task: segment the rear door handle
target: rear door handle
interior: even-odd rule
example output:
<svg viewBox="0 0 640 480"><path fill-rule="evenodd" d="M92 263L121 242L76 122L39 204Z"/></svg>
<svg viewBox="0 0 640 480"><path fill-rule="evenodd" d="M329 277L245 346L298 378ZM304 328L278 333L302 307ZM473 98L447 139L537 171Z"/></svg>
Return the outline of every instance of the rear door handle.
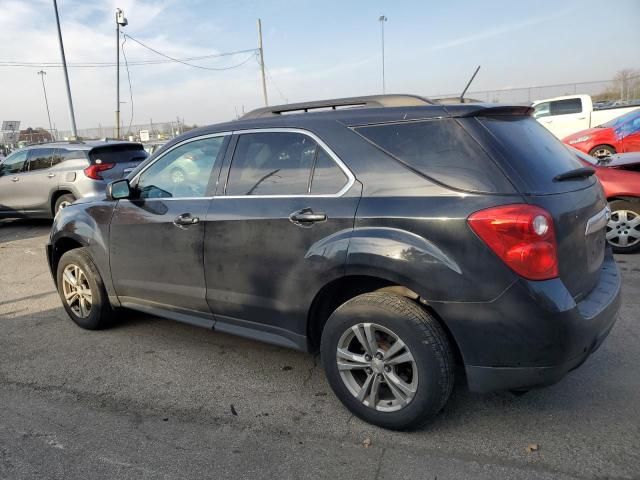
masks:
<svg viewBox="0 0 640 480"><path fill-rule="evenodd" d="M12 182L16 182L20 180L19 179L18 177L14 177L10 180L12 180Z"/></svg>
<svg viewBox="0 0 640 480"><path fill-rule="evenodd" d="M185 213L176 217L173 222L177 227L183 228L186 226L194 225L199 223L200 219L197 217L191 216L193 215L189 213Z"/></svg>
<svg viewBox="0 0 640 480"><path fill-rule="evenodd" d="M48 176L48 178L52 178L56 176L55 175L54 173L50 173L46 176Z"/></svg>
<svg viewBox="0 0 640 480"><path fill-rule="evenodd" d="M304 226L309 226L314 223L318 222L322 222L327 220L327 215L322 212L313 212L313 210L309 208L306 208L293 213L289 217L292 222L297 225Z"/></svg>

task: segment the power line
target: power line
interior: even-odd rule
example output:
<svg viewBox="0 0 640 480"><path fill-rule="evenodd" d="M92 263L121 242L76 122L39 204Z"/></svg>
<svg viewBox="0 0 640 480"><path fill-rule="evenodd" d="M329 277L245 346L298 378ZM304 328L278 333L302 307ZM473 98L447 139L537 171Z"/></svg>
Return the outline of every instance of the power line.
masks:
<svg viewBox="0 0 640 480"><path fill-rule="evenodd" d="M246 63L252 58L256 55L256 49L252 49L252 55L242 62L233 66L217 68L211 67L206 67L189 63L174 57L165 54L149 46L127 34L124 34L125 37L130 39L145 48L159 55L175 62L183 64L191 67L205 70L220 71L228 70L240 67Z"/></svg>
<svg viewBox="0 0 640 480"><path fill-rule="evenodd" d="M133 60L129 62L129 66L138 66L162 64L168 64L176 61L180 62L206 60L210 59L236 55L244 53L255 52L258 49L247 49L235 51L176 59L169 58L163 59ZM62 64L57 62L26 62L8 60L4 61L0 61L0 67L6 66L11 67L41 68L45 67L49 68L62 67ZM117 64L114 62L77 62L73 63L67 63L67 67L82 68L95 68L112 67Z"/></svg>
<svg viewBox="0 0 640 480"><path fill-rule="evenodd" d="M130 135L134 112L133 98L132 91L132 87L130 74L129 67L125 51L124 46L127 40L126 35L123 35L123 41L121 45L121 48L126 68L129 87L130 95L131 113L130 117L130 121L128 129L128 135Z"/></svg>

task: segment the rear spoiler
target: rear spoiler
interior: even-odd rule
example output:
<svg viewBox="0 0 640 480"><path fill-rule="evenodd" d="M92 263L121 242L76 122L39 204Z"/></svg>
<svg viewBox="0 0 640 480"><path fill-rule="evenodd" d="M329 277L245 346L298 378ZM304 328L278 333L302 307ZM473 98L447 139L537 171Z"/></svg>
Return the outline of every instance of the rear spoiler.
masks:
<svg viewBox="0 0 640 480"><path fill-rule="evenodd" d="M477 105L469 105L469 110L461 114L455 115L455 112L449 112L452 116L465 117L505 116L531 116L534 110L532 106L507 106L499 105L479 104Z"/></svg>

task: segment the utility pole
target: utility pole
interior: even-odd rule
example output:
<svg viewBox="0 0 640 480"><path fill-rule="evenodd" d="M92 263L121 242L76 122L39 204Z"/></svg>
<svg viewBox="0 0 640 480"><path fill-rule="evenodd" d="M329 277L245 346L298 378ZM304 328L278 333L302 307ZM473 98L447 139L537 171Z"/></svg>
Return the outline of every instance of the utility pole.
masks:
<svg viewBox="0 0 640 480"><path fill-rule="evenodd" d="M262 81L263 94L264 98L265 106L268 106L268 100L266 82L265 73L264 56L262 36L261 19L257 19L258 36L258 40L260 61Z"/></svg>
<svg viewBox="0 0 640 480"><path fill-rule="evenodd" d="M77 133L74 110L73 106L66 61L59 18L57 5L57 1L53 0L53 4L54 8L57 26L59 45L63 67L63 70L65 79L69 111L72 133L72 138L73 140L77 139Z"/></svg>
<svg viewBox="0 0 640 480"><path fill-rule="evenodd" d="M384 23L388 20L386 16L382 15L379 19L381 26L381 36L382 58L382 90L384 95L386 93L385 82L385 56L384 33Z"/></svg>
<svg viewBox="0 0 640 480"><path fill-rule="evenodd" d="M53 135L53 130L50 115L46 90L44 81L44 77L47 73L43 70L37 72L38 75L41 76L44 95L46 109L48 118L49 128L50 133Z"/></svg>
<svg viewBox="0 0 640 480"><path fill-rule="evenodd" d="M123 9L117 8L115 13L116 29L116 101L116 138L120 139L120 58L119 54L120 50L120 27L127 26L128 22L124 15Z"/></svg>

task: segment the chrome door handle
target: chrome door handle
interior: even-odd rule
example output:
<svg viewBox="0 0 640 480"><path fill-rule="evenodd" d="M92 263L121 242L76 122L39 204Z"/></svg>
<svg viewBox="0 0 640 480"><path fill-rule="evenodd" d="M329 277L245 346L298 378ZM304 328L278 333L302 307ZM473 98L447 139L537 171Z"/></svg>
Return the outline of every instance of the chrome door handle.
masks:
<svg viewBox="0 0 640 480"><path fill-rule="evenodd" d="M186 226L194 225L199 223L200 219L191 215L190 213L185 213L178 216L174 219L173 223L180 228L184 228Z"/></svg>
<svg viewBox="0 0 640 480"><path fill-rule="evenodd" d="M54 173L50 173L46 176L48 176L48 178L52 178L56 176L55 175Z"/></svg>
<svg viewBox="0 0 640 480"><path fill-rule="evenodd" d="M10 180L12 180L12 182L16 182L20 180L19 179L18 177L14 177Z"/></svg>
<svg viewBox="0 0 640 480"><path fill-rule="evenodd" d="M313 223L327 221L327 215L322 212L313 212L313 210L309 208L306 208L301 210L294 212L289 216L290 221L297 225L302 226L311 226Z"/></svg>

